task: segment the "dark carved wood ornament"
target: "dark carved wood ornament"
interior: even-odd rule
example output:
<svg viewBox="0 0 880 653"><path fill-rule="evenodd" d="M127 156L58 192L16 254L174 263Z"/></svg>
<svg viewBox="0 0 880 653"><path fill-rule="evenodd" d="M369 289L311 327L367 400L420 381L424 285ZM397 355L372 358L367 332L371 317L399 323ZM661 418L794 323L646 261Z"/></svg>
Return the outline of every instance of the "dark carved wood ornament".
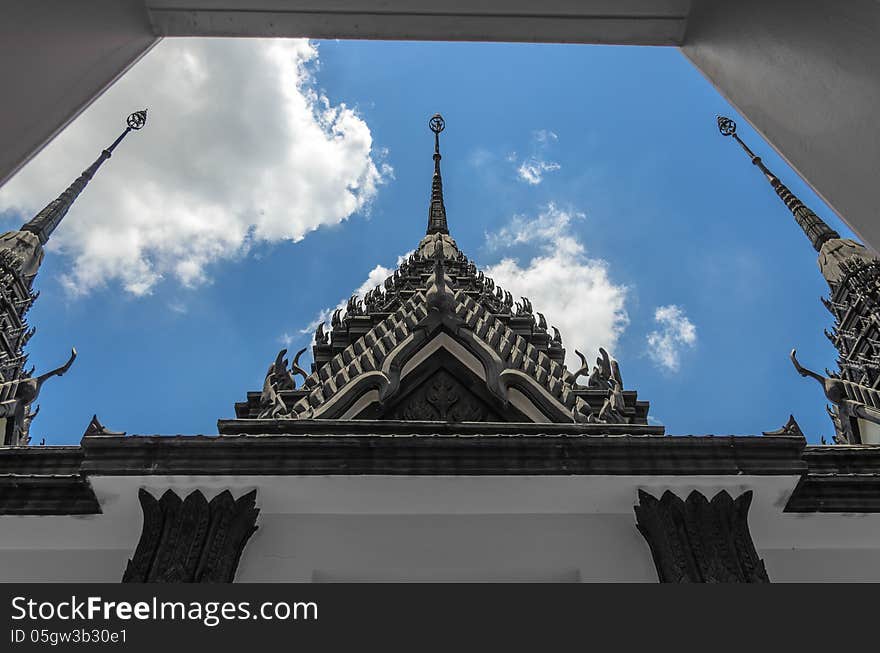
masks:
<svg viewBox="0 0 880 653"><path fill-rule="evenodd" d="M477 422L486 421L491 412L474 394L446 370L441 369L416 390L396 410L394 416L398 420L417 421Z"/></svg>
<svg viewBox="0 0 880 653"><path fill-rule="evenodd" d="M661 583L770 583L763 561L758 557L748 527L748 512L752 497L752 491L745 492L734 500L726 491L719 492L710 501L698 491L693 491L685 501L667 490L659 500L640 489L639 504L635 508L638 528L649 544Z"/></svg>
<svg viewBox="0 0 880 653"><path fill-rule="evenodd" d="M235 499L228 490L218 494L209 503L200 491L193 491L183 500L169 488L158 501L148 491L141 489L138 494L144 517L143 530L133 557L128 562L122 582L193 583L229 583L233 581L241 554L247 541L256 530L255 524L259 511L255 506L256 490Z"/></svg>

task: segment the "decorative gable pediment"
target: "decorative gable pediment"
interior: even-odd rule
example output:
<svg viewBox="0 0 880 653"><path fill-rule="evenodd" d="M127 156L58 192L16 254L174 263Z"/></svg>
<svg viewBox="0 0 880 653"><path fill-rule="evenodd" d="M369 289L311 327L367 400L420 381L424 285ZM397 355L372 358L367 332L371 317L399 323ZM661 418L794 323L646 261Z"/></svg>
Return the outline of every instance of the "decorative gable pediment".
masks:
<svg viewBox="0 0 880 653"><path fill-rule="evenodd" d="M585 421L590 412L589 407L573 393L563 366L550 359L508 328L482 305L460 290L453 291L453 280L444 272L444 255L437 249L433 272L427 280L425 291L417 293L392 314L306 379L303 387L309 394L300 398L287 413L287 417L302 419L356 419L365 414L389 414L388 406L395 403L400 393L408 394L412 390L410 377L419 379L418 370L439 348L456 361L460 370L466 370L479 379L482 393L499 401L498 411L481 411L485 419L508 413L516 419L545 423Z"/></svg>
<svg viewBox="0 0 880 653"><path fill-rule="evenodd" d="M575 377L559 362L509 327L495 312L467 292L446 270L448 252L438 246L432 250L433 268L421 287L392 312L305 378L298 390L288 372L284 385L292 389L276 391L268 380L258 404L256 418L341 420L368 419L493 422L584 423L596 420L609 402L612 394L608 388L599 391L578 386ZM614 423L629 423L636 414L635 392L627 408L627 397L619 388Z"/></svg>
<svg viewBox="0 0 880 653"><path fill-rule="evenodd" d="M432 206L427 233L413 253L381 285L332 313L329 332L323 323L316 329L311 374L299 367L300 351L289 370L283 349L268 370L262 393L248 393L248 401L236 405L237 420L297 421L360 420L581 424L591 432L601 432L600 424L647 426L648 402L638 402L634 391L624 391L617 364L603 351L592 372L581 354L583 366L573 373L565 368L561 334L524 298L517 302L462 253L447 228L439 166L439 143L435 140L435 173L432 185ZM247 427L240 424L228 430L238 432ZM442 119L431 123L442 131ZM577 379L589 375L584 386ZM294 376L304 378L298 386Z"/></svg>
<svg viewBox="0 0 880 653"><path fill-rule="evenodd" d="M378 418L408 421L475 422L504 422L500 415L455 376L444 368L439 368L430 376L414 388L396 403L391 405Z"/></svg>

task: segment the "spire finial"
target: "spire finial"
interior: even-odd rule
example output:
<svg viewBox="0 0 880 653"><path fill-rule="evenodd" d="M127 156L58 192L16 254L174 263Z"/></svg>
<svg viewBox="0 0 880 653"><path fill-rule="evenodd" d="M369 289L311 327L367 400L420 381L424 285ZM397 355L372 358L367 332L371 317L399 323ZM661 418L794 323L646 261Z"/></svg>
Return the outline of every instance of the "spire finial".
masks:
<svg viewBox="0 0 880 653"><path fill-rule="evenodd" d="M761 158L754 154L737 133L737 127L735 121L725 116L717 116L717 123L720 133L725 137L732 136L751 159L753 164L759 168L780 198L787 206L817 252L821 250L823 244L829 240L840 238L839 234L832 229L784 185L764 164Z"/></svg>
<svg viewBox="0 0 880 653"><path fill-rule="evenodd" d="M445 128L445 121L439 113L431 117L428 124L430 129L435 134L435 145L433 157L434 163L434 171L432 181L431 201L429 208L428 224L426 234L449 234L443 198L442 181L440 167L441 154L439 148L439 135Z"/></svg>
<svg viewBox="0 0 880 653"><path fill-rule="evenodd" d="M103 150L98 158L57 198L50 203L20 229L31 232L39 237L41 244L45 244L70 208L75 200L95 174L100 166L111 156L113 151L129 132L139 130L146 124L147 109L131 113L126 120L126 128L109 147Z"/></svg>

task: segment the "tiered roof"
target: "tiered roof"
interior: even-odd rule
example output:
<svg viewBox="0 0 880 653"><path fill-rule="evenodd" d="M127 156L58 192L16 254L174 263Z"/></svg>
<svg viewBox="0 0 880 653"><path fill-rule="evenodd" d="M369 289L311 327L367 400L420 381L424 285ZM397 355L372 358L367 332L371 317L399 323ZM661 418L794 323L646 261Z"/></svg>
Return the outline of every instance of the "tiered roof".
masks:
<svg viewBox="0 0 880 653"><path fill-rule="evenodd" d="M435 133L434 171L427 232L415 251L381 284L361 297L353 295L345 308L334 311L329 330L321 323L315 333L311 374L299 367L299 352L290 371L283 350L269 369L263 391L249 393L247 401L236 405L237 420L340 420L363 419L419 421L620 424L647 426L648 402L638 401L635 391L624 391L617 364L603 351L591 373L586 364L574 373L566 369L562 336L526 298L516 299L483 273L459 248L449 233L443 200L438 136L443 123L436 115L430 124ZM243 426L221 421L221 431L240 431ZM296 376L304 377L298 387Z"/></svg>

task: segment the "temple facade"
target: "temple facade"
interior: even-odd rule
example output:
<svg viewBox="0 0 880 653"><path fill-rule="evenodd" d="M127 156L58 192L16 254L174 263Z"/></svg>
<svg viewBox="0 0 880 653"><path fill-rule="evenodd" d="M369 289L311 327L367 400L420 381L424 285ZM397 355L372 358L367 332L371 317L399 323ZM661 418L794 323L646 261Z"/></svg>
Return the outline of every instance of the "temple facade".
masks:
<svg viewBox="0 0 880 653"><path fill-rule="evenodd" d="M621 364L605 351L577 353L579 368L567 368L563 336L527 297L514 297L479 270L453 239L455 216L447 217L441 171L442 116L429 120L434 142L433 173L425 232L414 251L381 285L351 300L315 331L309 367L299 353L267 352L268 367L262 388L246 392L213 436L128 435L108 430L94 417L77 447L29 446L20 438L0 448L0 578L7 580L79 580L135 582L334 581L533 581L748 582L880 579L880 448L857 419L876 406L845 388L872 389L875 377L858 376L858 362L873 352L852 340L842 351L840 376L820 377L841 429L840 445L809 446L793 418L781 429L751 436L666 435L664 427L648 424L648 403L624 385ZM846 252L859 251L865 266L874 265L859 244L842 240L792 195L752 154L816 247L832 288L832 305L869 307L856 285L866 274ZM842 307L834 338L852 328L854 318ZM39 224L57 226L60 216L21 230L42 240ZM723 132L735 136L735 124L720 123Z"/></svg>

